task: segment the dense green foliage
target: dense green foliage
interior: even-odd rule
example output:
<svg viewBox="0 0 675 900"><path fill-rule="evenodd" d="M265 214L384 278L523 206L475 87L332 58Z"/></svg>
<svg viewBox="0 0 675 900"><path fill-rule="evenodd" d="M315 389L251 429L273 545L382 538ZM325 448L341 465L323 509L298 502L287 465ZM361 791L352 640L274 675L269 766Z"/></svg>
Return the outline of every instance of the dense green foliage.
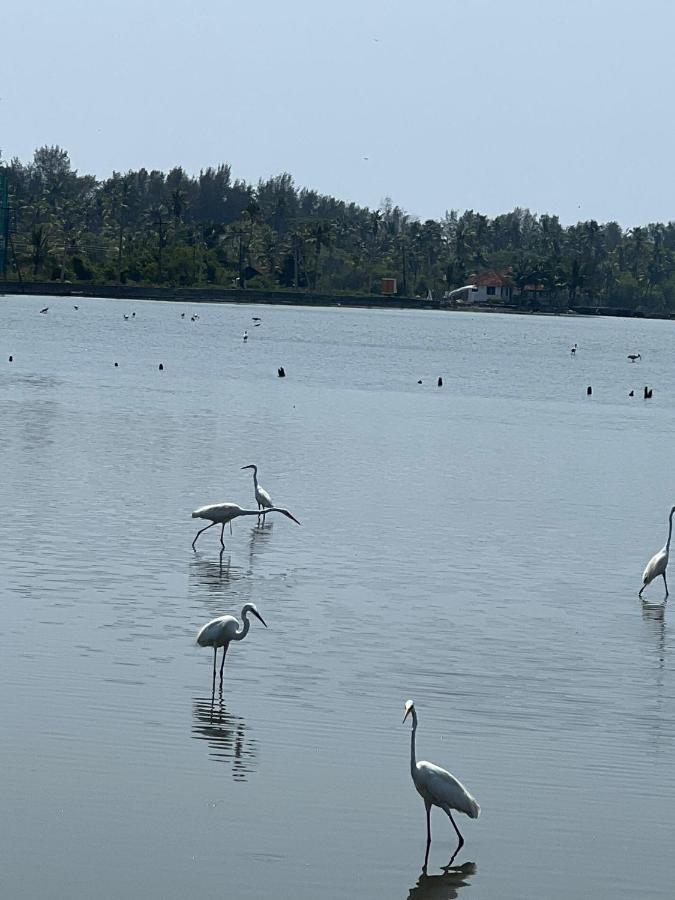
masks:
<svg viewBox="0 0 675 900"><path fill-rule="evenodd" d="M516 295L529 283L544 286L547 304L555 308L588 304L658 312L675 311L675 222L623 230L615 221L602 225L592 220L564 228L555 215L537 216L522 208L491 219L473 211L447 213L442 220L417 221L387 199L376 212L295 185L287 173L253 185L232 178L229 165L205 169L193 178L177 167L167 173L142 170L115 174L103 181L73 171L67 152L58 147L42 147L27 166L15 159L3 166L9 177L11 214L10 276L36 279L178 285L211 285L378 293L381 277L396 277L402 295L425 295L430 288L436 297L484 270L510 271Z"/></svg>

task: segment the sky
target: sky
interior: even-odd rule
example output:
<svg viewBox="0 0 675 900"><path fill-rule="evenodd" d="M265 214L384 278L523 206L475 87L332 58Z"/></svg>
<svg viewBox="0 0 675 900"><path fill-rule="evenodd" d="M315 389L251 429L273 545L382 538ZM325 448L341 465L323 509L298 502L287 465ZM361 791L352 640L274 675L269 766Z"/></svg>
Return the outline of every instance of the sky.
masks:
<svg viewBox="0 0 675 900"><path fill-rule="evenodd" d="M449 209L472 209L491 216L519 207L560 216L564 224L589 219L616 220L626 227L675 218L675 117L672 110L675 82L675 4L670 0L343 0L181 0L34 0L14 5L3 29L0 53L0 147L3 157L30 161L36 146L58 144L69 152L74 168L104 178L114 170L183 168L190 173L227 161L235 176L253 182L287 170L298 184L376 209L387 196L413 216L438 219Z"/></svg>

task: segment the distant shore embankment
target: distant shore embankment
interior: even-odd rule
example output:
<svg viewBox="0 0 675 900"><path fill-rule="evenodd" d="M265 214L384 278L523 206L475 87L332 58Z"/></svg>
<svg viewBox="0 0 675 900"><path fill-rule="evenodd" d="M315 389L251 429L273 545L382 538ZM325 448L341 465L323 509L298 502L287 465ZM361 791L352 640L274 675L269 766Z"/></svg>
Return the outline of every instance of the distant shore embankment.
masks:
<svg viewBox="0 0 675 900"><path fill-rule="evenodd" d="M672 319L675 315L650 313L640 310L609 307L579 306L565 310L534 306L502 305L466 305L449 307L442 305L440 299L417 298L376 295L352 295L328 294L288 290L280 291L255 289L219 288L87 284L64 282L0 281L0 295L54 296L138 300L154 300L189 303L207 303L260 304L319 307L341 307L387 309L439 309L529 315L584 315L641 318Z"/></svg>
<svg viewBox="0 0 675 900"><path fill-rule="evenodd" d="M160 287L129 285L78 284L57 282L16 282L0 281L0 294L106 298L136 300L156 300L191 303L259 303L279 305L330 307L400 308L411 309L440 309L440 301L436 300L381 296L324 294L301 291L274 291L250 289Z"/></svg>

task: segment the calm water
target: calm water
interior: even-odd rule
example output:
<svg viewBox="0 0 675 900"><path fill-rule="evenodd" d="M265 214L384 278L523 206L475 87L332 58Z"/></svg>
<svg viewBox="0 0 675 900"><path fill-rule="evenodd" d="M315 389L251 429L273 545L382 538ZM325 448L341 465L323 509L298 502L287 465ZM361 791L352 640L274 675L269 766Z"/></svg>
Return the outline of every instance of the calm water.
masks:
<svg viewBox="0 0 675 900"><path fill-rule="evenodd" d="M0 450L2 457L0 692L0 893L7 898L231 897L332 898L671 898L675 876L675 642L672 609L662 610L660 584L647 588L645 608L636 597L644 562L665 543L668 509L675 501L675 324L667 322L204 305L193 324L180 304L103 301L1 298L0 303ZM409 727L401 725L403 701L413 696L419 712L418 755L450 769L468 785L484 808L478 823L460 817L467 843L448 876L440 872L455 847L451 827L436 810L428 877L420 878L425 842L424 808L409 775ZM261 483L303 522L301 529L282 517L235 522L221 560L215 527L192 554L192 508L218 499L253 504L249 463L259 464ZM245 602L256 601L270 628L253 621L247 640L231 648L222 696L211 697L211 652L193 645L198 626L218 614L238 613ZM643 385L654 386L654 400L642 401Z"/></svg>

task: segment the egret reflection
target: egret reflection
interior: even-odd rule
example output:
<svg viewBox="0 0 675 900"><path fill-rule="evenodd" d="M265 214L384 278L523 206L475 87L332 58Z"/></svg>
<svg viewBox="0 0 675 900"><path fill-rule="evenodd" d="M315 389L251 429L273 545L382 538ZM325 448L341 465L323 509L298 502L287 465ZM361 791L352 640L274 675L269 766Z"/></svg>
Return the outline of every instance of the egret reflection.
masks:
<svg viewBox="0 0 675 900"><path fill-rule="evenodd" d="M244 781L249 773L255 770L257 754L257 741L249 736L249 728L241 717L227 711L221 692L217 696L213 692L209 698L193 698L193 717L192 736L197 739L206 741L209 748L209 755L213 759L231 766L232 776L235 780Z"/></svg>
<svg viewBox="0 0 675 900"><path fill-rule="evenodd" d="M216 559L210 558L198 553L191 559L189 568L190 580L194 579L201 587L205 587L209 592L220 593L232 583L242 577L244 573L242 567L231 566L231 554L225 554L222 550Z"/></svg>
<svg viewBox="0 0 675 900"><path fill-rule="evenodd" d="M264 550L269 543L272 535L273 526L274 522L265 523L262 519L261 522L252 528L249 541L249 565L252 566L254 561Z"/></svg>
<svg viewBox="0 0 675 900"><path fill-rule="evenodd" d="M436 875L427 875L426 864L415 886L410 889L407 900L450 900L457 897L459 889L470 884L469 877L477 871L476 863L468 862L456 867L449 864L442 869L442 874Z"/></svg>
<svg viewBox="0 0 675 900"><path fill-rule="evenodd" d="M664 726L668 733L670 721L664 706L664 692L665 666L667 647L667 639L665 615L666 603L649 603L642 599L642 618L648 634L648 642L649 654L653 662L654 682L654 691L650 702L645 708L643 714L649 726L649 733L652 745L656 748L660 745L663 735Z"/></svg>

